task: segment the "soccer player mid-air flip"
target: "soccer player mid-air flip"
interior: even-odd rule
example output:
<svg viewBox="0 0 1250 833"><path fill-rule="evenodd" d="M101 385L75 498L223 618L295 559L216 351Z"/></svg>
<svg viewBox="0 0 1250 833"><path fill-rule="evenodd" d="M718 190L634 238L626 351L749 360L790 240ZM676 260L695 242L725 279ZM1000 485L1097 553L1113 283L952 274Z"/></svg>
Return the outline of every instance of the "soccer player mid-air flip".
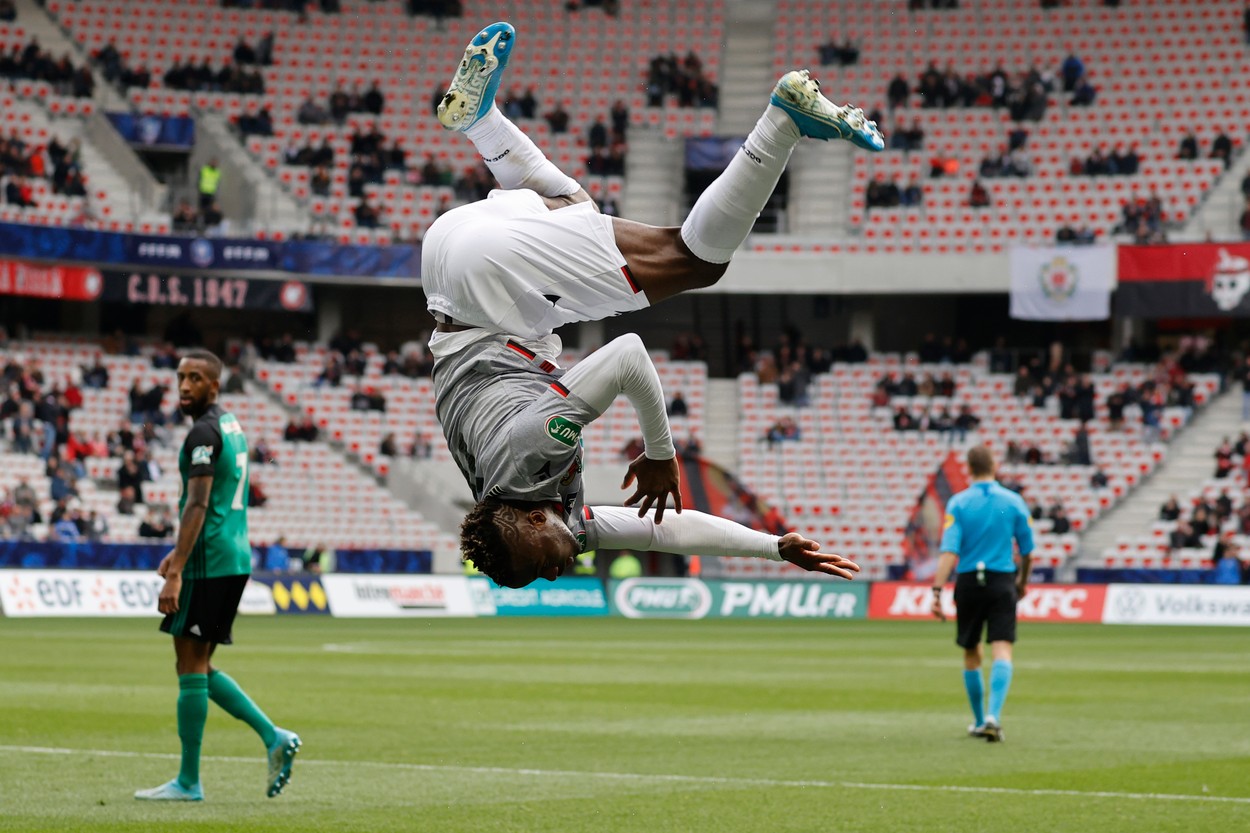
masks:
<svg viewBox="0 0 1250 833"><path fill-rule="evenodd" d="M767 108L724 173L699 197L682 227L655 227L601 214L579 183L563 173L494 104L494 97L517 37L512 25L497 22L480 31L469 44L437 112L441 124L470 138L501 187L484 200L448 211L432 225L423 242L422 273L428 308L438 322L431 338L437 413L450 448L477 501L462 525L462 555L500 585L514 587L560 576L579 553L601 547L784 560L810 570L850 579L859 566L838 555L820 553L818 544L793 532L778 538L705 513L681 510L678 467L658 375L637 335L623 335L565 372L553 363L562 348L555 327L645 308L680 293L716 283L755 222L800 138L846 139L871 151L883 150L882 136L857 108L832 105L805 71L790 71L777 82ZM581 429L606 411L618 395L625 394L638 414L645 452L629 464L623 487L636 489L624 504L640 510L583 506ZM670 497L677 515L664 518Z"/></svg>

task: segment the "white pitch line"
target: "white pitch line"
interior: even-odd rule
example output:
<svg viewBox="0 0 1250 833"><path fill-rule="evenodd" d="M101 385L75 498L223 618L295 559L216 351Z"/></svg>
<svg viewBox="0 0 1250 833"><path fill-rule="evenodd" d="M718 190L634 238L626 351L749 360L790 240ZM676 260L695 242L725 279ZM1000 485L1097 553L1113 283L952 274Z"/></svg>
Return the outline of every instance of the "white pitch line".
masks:
<svg viewBox="0 0 1250 833"><path fill-rule="evenodd" d="M1250 804L1250 797L1048 789L1030 789L984 786L940 785L810 780L794 780L665 774L577 771L479 766L436 765L396 762L362 761L342 761L300 758L300 766L357 767L363 766L418 772L573 778L595 778L609 780L721 786L878 790L883 791L940 792L1004 795L1116 799L1147 801ZM178 760L179 754L108 750L92 750L34 746L0 745L0 753L52 755L82 755L106 757ZM203 761L237 763L257 763L260 757L204 756Z"/></svg>

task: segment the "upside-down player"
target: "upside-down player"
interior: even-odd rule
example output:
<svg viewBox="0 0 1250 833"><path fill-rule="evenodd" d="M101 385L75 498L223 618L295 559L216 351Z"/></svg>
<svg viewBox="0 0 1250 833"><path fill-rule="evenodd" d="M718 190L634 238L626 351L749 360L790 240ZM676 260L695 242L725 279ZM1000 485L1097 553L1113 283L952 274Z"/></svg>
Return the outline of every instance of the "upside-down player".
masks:
<svg viewBox="0 0 1250 833"><path fill-rule="evenodd" d="M231 644L232 625L252 568L246 516L248 452L246 439L237 419L217 404L223 362L205 349L185 352L177 369L179 409L194 420L179 454L181 487L179 531L174 549L162 560L157 571L165 580L157 606L165 616L160 628L173 636L179 687L177 722L181 748L181 764L178 777L160 786L135 792L136 800L203 801L199 770L201 743L210 699L230 715L249 724L265 743L268 759L267 796L276 797L290 780L292 762L301 742L295 733L276 727L231 677L213 666L210 660L218 644Z"/></svg>
<svg viewBox="0 0 1250 833"><path fill-rule="evenodd" d="M858 109L831 104L804 70L787 73L776 84L768 107L725 172L700 196L682 227L659 228L600 214L580 184L560 171L494 104L494 96L517 36L511 24L497 23L483 29L469 45L437 112L444 127L465 133L501 185L488 199L449 211L434 223L424 239L422 273L428 308L438 322L431 340L438 414L453 455L478 501L462 526L462 552L477 568L504 586L522 586L539 577L554 579L585 549L605 547L772 558L849 579L856 565L793 533L778 539L693 510L664 520L668 499L680 514L678 468L657 373L637 336L619 337L565 373L553 363L561 348L555 327L645 308L682 292L715 284L751 229L800 138L845 139L871 150L883 149L882 136ZM640 502L640 511L582 506L580 431L624 393L638 412L646 451L629 465L624 486L637 482L627 507Z"/></svg>

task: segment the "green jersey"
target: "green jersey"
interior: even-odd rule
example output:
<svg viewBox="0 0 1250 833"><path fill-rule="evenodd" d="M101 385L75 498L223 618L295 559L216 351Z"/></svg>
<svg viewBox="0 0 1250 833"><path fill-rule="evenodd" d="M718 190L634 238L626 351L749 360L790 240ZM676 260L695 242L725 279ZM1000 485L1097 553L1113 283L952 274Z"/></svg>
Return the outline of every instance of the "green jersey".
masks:
<svg viewBox="0 0 1250 833"><path fill-rule="evenodd" d="M212 481L208 506L203 526L184 569L184 577L192 579L251 574L251 549L248 537L246 510L248 494L248 449L245 436L236 417L215 404L195 421L183 444L179 457L181 488L179 507L180 517L187 499L189 479L210 476Z"/></svg>

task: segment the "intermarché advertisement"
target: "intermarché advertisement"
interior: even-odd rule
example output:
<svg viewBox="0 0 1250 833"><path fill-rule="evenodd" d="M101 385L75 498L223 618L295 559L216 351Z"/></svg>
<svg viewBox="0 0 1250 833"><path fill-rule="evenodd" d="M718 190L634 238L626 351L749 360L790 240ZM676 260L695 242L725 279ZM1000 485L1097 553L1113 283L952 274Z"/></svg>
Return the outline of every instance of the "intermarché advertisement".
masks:
<svg viewBox="0 0 1250 833"><path fill-rule="evenodd" d="M707 618L799 618L862 619L867 617L867 585L815 580L787 582L646 578L638 578L611 583L612 612L630 618L702 619Z"/></svg>

